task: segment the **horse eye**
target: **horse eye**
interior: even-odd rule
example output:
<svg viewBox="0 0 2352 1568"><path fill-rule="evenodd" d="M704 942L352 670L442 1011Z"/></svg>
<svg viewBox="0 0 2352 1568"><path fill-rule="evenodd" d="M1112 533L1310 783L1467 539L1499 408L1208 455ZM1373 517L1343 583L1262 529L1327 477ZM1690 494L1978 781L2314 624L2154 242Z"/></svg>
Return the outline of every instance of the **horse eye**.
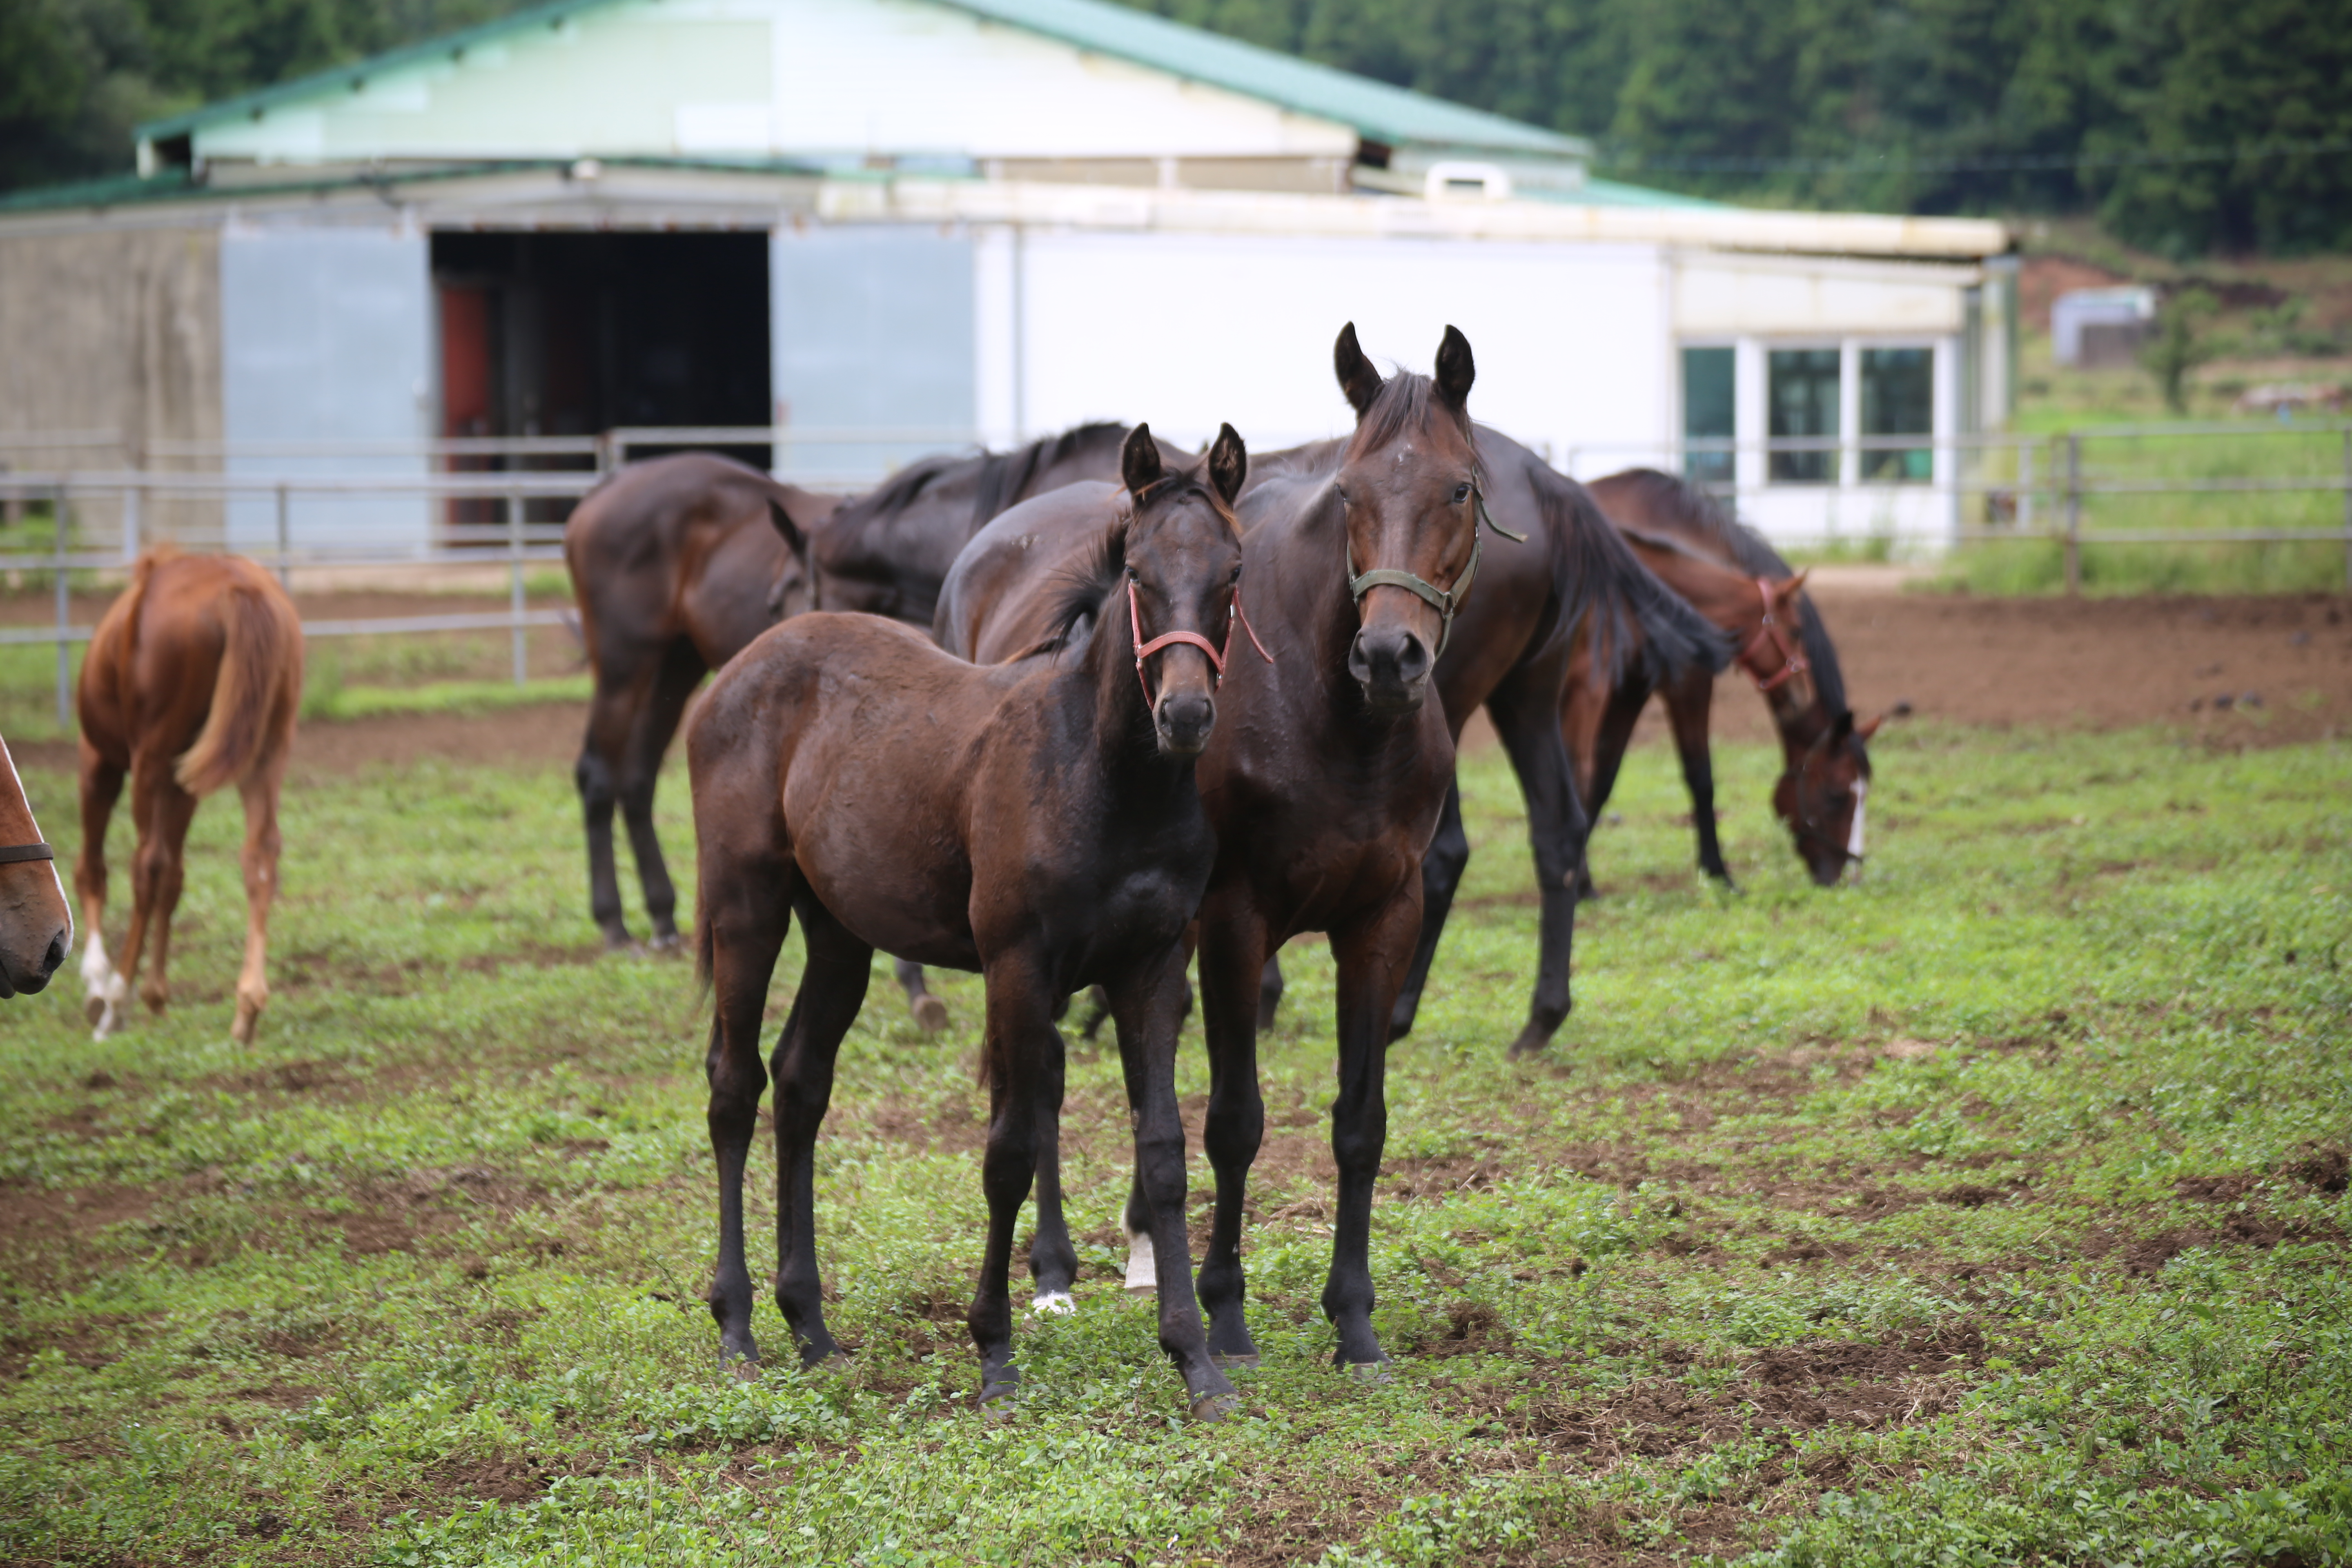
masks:
<svg viewBox="0 0 2352 1568"><path fill-rule="evenodd" d="M1131 565L1125 568L1124 574L1128 581L1131 583L1140 583L1139 574L1137 569Z"/></svg>
<svg viewBox="0 0 2352 1568"><path fill-rule="evenodd" d="M1462 504L1469 499L1473 488L1465 482L1457 485L1453 496L1453 502L1457 505Z"/></svg>

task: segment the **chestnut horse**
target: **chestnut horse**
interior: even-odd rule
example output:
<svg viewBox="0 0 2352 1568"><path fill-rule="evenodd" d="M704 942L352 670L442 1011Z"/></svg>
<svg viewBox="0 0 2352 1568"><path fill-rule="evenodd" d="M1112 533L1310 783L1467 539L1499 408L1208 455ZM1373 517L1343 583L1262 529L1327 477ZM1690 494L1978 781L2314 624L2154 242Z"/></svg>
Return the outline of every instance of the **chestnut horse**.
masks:
<svg viewBox="0 0 2352 1568"><path fill-rule="evenodd" d="M1213 1419L1231 1407L1233 1385L1209 1355L1186 1260L1184 1135L1172 1082L1184 935L1217 852L1194 782L1195 760L1216 730L1218 668L1230 649L1244 552L1231 506L1246 469L1246 450L1229 426L1196 466L1171 473L1146 427L1138 426L1121 454L1126 488L1083 483L1026 503L1022 514L1076 522L1093 540L1081 582L1062 586L1062 625L1090 624L1075 655L981 668L949 656L914 630L869 616L811 613L768 632L719 675L687 739L700 856L696 930L700 972L718 990L708 1061L710 1129L720 1182L720 1256L710 1297L725 1360L749 1370L758 1360L741 1221L744 1164L764 1087L759 1037L772 970L793 915L800 916L808 962L774 1056L779 1177L777 1300L809 1365L838 1352L824 1321L813 1225L812 1159L841 1039L859 1011L876 949L985 974L984 1057L992 1105L982 1171L991 1224L968 1323L982 1357L984 1406L1014 1392L1007 1274L1014 1226L1049 1126L1038 1126L1043 1085L1062 1076L1056 1008L1072 990L1099 982L1110 994L1132 1101L1139 1179L1160 1255L1159 1341L1182 1373L1194 1415Z"/></svg>
<svg viewBox="0 0 2352 1568"><path fill-rule="evenodd" d="M768 526L772 512L803 532L822 522L840 501L786 485L732 459L708 452L655 458L620 468L584 496L566 525L563 548L594 679L586 731L575 773L588 832L592 913L612 948L630 945L617 879L612 820L617 805L632 843L656 951L676 947L675 894L651 817L655 786L664 753L695 686L780 617L805 605L800 570L781 530Z"/></svg>
<svg viewBox="0 0 2352 1568"><path fill-rule="evenodd" d="M266 570L243 557L180 554L167 545L146 552L134 565L130 586L107 611L92 637L79 678L81 851L75 879L88 940L82 967L88 1016L100 1039L122 1025L152 929L154 967L140 994L156 1014L167 1005L170 924L182 890L184 839L200 797L227 784L239 788L247 827L242 860L247 910L246 950L236 986L232 1038L248 1044L268 996L266 971L267 934L281 845L276 813L302 690L303 636L294 604ZM110 964L101 932L108 886L105 834L127 773L131 785L136 847L132 868L132 911L119 973Z"/></svg>
<svg viewBox="0 0 2352 1568"><path fill-rule="evenodd" d="M44 841L5 741L0 738L0 1000L40 992L68 954L73 934L70 910L56 869L54 849Z"/></svg>
<svg viewBox="0 0 2352 1568"><path fill-rule="evenodd" d="M1762 538L1733 519L1710 495L1684 479L1652 469L1634 469L1593 481L1591 490L1617 524L1656 542L1642 552L1664 571L1672 557L1662 545L1671 541L1748 580L1729 609L1743 629L1769 595L1775 610L1769 627L1751 632L1727 626L1744 650L1741 662L1765 699L1782 744L1785 765L1773 795L1775 813L1789 826L1799 856L1818 886L1835 886L1847 868L1864 861L1865 805L1872 771L1867 744L1885 716L1858 723L1851 710L1835 648L1816 608L1786 563ZM1701 867L1728 883L1716 833L1708 733L1713 682L1695 675L1645 684L1638 674L1608 697L1589 759L1592 812L1608 797L1637 715L1653 688L1663 695L1692 798Z"/></svg>
<svg viewBox="0 0 2352 1568"><path fill-rule="evenodd" d="M1466 406L1475 370L1467 339L1448 327L1431 378L1405 372L1383 381L1347 327L1335 346L1335 369L1359 419L1351 439L1296 453L1276 471L1261 470L1241 501L1249 613L1273 662L1236 656L1228 671L1220 721L1198 769L1202 796L1217 836L1217 860L1200 911L1198 982L1213 1075L1203 1142L1217 1180L1213 1230L1198 1280L1213 1352L1230 1364L1253 1364L1258 1354L1244 1320L1240 1235L1248 1173L1264 1134L1255 1058L1260 979L1272 952L1297 933L1327 932L1338 966L1339 1095L1333 1109L1333 1149L1339 1174L1333 1258L1323 1298L1342 1366L1373 1367L1385 1359L1370 1322L1369 1217L1386 1130L1384 1066L1391 1016L1422 929L1422 864L1452 778L1454 746L1445 712L1428 699L1434 668L1475 583L1484 595L1499 558L1525 547L1483 539L1480 448ZM969 556L971 582L999 593L1000 611L944 605L940 619L975 657L1002 656L1035 630L1034 599L1008 584L1047 580L1069 557L1044 535L1025 545L1008 518L983 546L1003 557L986 564ZM1055 1191L1042 1187L1032 1266L1041 1297L1066 1289L1076 1263ZM1167 1277L1166 1239L1137 1223L1150 1209L1142 1194L1129 1196L1130 1273ZM1556 664L1544 727L1558 748Z"/></svg>

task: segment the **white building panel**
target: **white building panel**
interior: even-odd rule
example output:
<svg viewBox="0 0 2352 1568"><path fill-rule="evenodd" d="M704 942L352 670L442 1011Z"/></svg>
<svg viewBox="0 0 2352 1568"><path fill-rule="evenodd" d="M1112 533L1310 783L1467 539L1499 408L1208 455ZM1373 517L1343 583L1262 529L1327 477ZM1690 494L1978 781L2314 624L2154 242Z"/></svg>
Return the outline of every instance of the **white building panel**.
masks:
<svg viewBox="0 0 2352 1568"><path fill-rule="evenodd" d="M1028 231L1018 247L1019 352L981 358L999 384L980 389L983 410L1013 406L1015 389L1001 383L1017 368L1023 426L1030 436L1090 418L1147 419L1168 438L1198 445L1228 420L1259 450L1344 434L1353 423L1330 369L1332 340L1349 320L1373 358L1426 374L1446 324L1463 329L1480 367L1470 405L1475 417L1554 457L1581 440L1659 442L1673 402L1663 346L1668 334L1659 257L1654 248L1267 237ZM1011 335L1011 321L979 329Z"/></svg>
<svg viewBox="0 0 2352 1568"><path fill-rule="evenodd" d="M1713 333L1835 334L1857 331L1896 333L1949 333L1961 328L1961 289L1977 279L1975 269L1938 266L1910 268L1824 259L1720 256L1676 258L1674 310L1677 331L1685 337Z"/></svg>

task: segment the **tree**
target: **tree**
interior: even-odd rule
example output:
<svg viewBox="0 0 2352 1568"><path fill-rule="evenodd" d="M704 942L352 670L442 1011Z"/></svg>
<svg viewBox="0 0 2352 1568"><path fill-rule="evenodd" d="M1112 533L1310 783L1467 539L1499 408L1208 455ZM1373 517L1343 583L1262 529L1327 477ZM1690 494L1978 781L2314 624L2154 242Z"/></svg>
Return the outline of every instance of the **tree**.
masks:
<svg viewBox="0 0 2352 1568"><path fill-rule="evenodd" d="M2217 310L2217 300L2203 289L2190 288L2168 295L2159 309L2156 331L2145 342L2140 353L2144 365L2158 378L2168 405L2177 414L2187 414L2186 377L2195 367L2212 357L2212 346L2202 331L2203 325Z"/></svg>

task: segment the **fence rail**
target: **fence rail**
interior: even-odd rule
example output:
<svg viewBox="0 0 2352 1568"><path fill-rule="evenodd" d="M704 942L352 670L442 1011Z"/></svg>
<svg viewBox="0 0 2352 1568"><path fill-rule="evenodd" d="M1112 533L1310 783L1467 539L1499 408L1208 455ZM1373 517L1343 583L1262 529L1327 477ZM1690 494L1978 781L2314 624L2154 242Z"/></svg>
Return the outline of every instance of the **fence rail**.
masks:
<svg viewBox="0 0 2352 1568"><path fill-rule="evenodd" d="M864 488L882 473L820 471L793 461L797 453L870 449L882 456L978 445L978 432L960 427L846 428L785 426L619 427L587 436L447 437L389 441L150 441L136 459L116 431L0 432L0 503L13 518L27 501L48 503L54 521L47 549L0 551L0 572L50 576L56 593L53 626L0 627L0 647L55 644L58 724L70 723L70 649L92 632L71 622L70 574L125 568L148 541L142 520L157 502L270 503L275 549L241 551L289 583L297 572L505 566L509 601L504 611L305 622L308 637L509 632L514 680L525 680L528 630L562 622L562 612L527 607L527 570L561 561L562 524L529 519L529 505L575 501L634 453L659 447L767 447L780 476L815 488ZM2085 545L2342 543L2352 592L2352 423L2095 427L2048 436L1881 433L1567 446L1558 466L1581 479L1643 464L1690 474L1783 544L1851 541L1872 532L1835 527L1840 507L1911 520L1903 539L1937 547L2023 540L2053 541L2063 550L2067 589L2079 592ZM499 521L463 521L446 512L422 547L388 550L376 543L296 548L290 519L295 502L373 500L497 503ZM2251 526L2098 526L2090 512L2163 498L2251 498L2287 511ZM120 504L121 536L112 548L75 547L77 505L101 498ZM1874 454L1925 454L1926 472L1868 472ZM2341 496L2341 521L2317 525L2317 511L2292 498ZM404 474L352 471L388 458L415 458L429 466ZM1779 458L1804 458L1811 472L1776 471ZM1801 521L1810 508L1825 524L1807 538ZM80 454L110 456L115 461L79 468ZM35 469L14 466L25 455L46 459Z"/></svg>

